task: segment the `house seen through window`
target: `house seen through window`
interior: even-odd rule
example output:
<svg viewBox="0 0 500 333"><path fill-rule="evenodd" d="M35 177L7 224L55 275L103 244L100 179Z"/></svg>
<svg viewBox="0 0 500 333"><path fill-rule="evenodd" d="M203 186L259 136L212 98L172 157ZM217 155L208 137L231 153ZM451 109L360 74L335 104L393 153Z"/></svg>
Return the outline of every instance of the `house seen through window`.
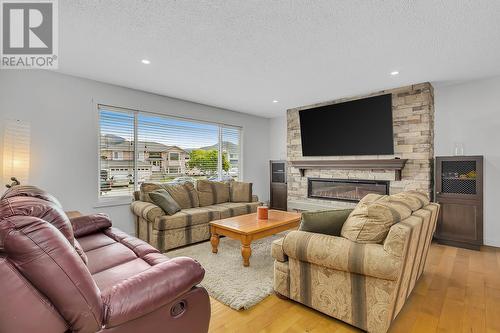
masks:
<svg viewBox="0 0 500 333"><path fill-rule="evenodd" d="M212 123L201 122L157 115L118 108L99 105L99 134L100 138L99 167L99 194L101 198L123 196L130 196L144 182L182 183L188 181L195 182L199 179L224 180L225 181L236 180L240 177L241 149L240 140L241 128Z"/></svg>

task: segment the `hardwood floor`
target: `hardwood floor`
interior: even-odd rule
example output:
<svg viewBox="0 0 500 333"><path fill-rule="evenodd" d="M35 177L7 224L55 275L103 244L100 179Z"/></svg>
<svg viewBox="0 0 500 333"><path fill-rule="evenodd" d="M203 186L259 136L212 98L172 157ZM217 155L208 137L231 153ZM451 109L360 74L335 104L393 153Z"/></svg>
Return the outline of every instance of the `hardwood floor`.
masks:
<svg viewBox="0 0 500 333"><path fill-rule="evenodd" d="M397 318L393 323L389 332L450 332L457 333L473 332L500 333L500 248L484 247L480 252L434 244L431 247L424 273ZM362 331L292 301L279 299L273 294L251 309L244 311L235 311L212 298L212 315L209 332L334 332L338 333Z"/></svg>

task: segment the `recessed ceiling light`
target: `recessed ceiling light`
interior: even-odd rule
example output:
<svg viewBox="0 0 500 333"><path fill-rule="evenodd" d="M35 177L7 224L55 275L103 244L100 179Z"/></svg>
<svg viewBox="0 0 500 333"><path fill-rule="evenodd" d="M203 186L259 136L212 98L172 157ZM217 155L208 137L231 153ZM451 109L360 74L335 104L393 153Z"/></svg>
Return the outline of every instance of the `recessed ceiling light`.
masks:
<svg viewBox="0 0 500 333"><path fill-rule="evenodd" d="M392 71L390 74L393 76L395 76L399 74L399 71Z"/></svg>
<svg viewBox="0 0 500 333"><path fill-rule="evenodd" d="M278 103L278 100L274 100L271 102L275 103Z"/></svg>
<svg viewBox="0 0 500 333"><path fill-rule="evenodd" d="M151 62L151 61L146 59L142 59L141 62L144 64L150 64Z"/></svg>

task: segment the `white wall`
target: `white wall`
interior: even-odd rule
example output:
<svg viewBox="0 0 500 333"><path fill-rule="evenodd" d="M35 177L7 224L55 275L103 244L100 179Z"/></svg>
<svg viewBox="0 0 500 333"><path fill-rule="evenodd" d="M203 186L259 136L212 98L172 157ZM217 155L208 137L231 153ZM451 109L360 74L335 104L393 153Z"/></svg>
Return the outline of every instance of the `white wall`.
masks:
<svg viewBox="0 0 500 333"><path fill-rule="evenodd" d="M134 233L133 216L128 205L97 208L98 140L96 102L142 110L242 126L244 151L243 156L243 167L244 179L254 183L254 192L264 200L268 198L269 119L249 115L148 93L47 71L9 71L5 70L0 72L0 121L11 118L31 122L32 132L30 183L40 186L58 197L66 210L78 210L84 213L105 212L111 215L114 225L129 233ZM0 124L0 138L3 138L3 124ZM193 89L197 89L194 82Z"/></svg>
<svg viewBox="0 0 500 333"><path fill-rule="evenodd" d="M270 119L270 160L286 160L287 154L287 127L286 112L284 109L283 115L275 118Z"/></svg>
<svg viewBox="0 0 500 333"><path fill-rule="evenodd" d="M435 85L435 156L446 155L452 155L455 142L463 143L465 155L484 155L484 239L486 245L500 246L500 118L500 77L493 78L445 86Z"/></svg>

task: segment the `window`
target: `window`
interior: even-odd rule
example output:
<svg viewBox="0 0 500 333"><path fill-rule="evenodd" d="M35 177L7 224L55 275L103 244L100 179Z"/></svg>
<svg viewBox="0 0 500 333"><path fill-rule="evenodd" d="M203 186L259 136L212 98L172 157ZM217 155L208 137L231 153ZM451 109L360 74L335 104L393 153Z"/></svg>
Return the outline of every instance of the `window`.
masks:
<svg viewBox="0 0 500 333"><path fill-rule="evenodd" d="M180 168L175 168L169 167L168 169L168 173L171 174L180 174Z"/></svg>
<svg viewBox="0 0 500 333"><path fill-rule="evenodd" d="M124 152L122 151L114 151L113 154L113 160L123 160Z"/></svg>
<svg viewBox="0 0 500 333"><path fill-rule="evenodd" d="M240 178L241 148L240 142L241 128L219 124L194 121L99 105L100 149L99 153L100 183L99 193L101 198L123 196L131 196L142 182L166 182L195 181L199 179L228 180Z"/></svg>
<svg viewBox="0 0 500 333"><path fill-rule="evenodd" d="M170 152L169 155L169 160L174 161L179 161L179 153L175 152Z"/></svg>
<svg viewBox="0 0 500 333"><path fill-rule="evenodd" d="M162 157L162 153L160 152L149 152L149 159L161 159ZM148 148L148 147L146 144L144 147L145 150L149 149ZM145 151L144 151L139 150L139 153L145 153Z"/></svg>

